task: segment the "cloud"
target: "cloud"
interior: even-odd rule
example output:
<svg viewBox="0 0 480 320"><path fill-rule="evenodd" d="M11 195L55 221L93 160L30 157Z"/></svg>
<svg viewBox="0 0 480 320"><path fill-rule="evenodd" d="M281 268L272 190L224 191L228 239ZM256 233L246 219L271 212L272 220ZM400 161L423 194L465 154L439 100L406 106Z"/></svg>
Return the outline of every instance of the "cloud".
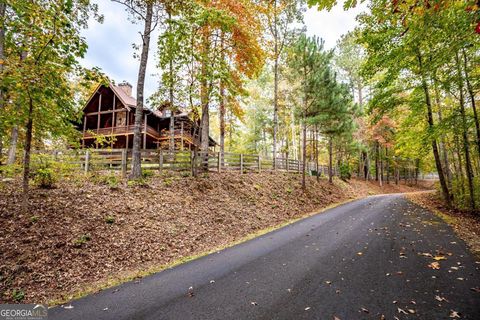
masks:
<svg viewBox="0 0 480 320"><path fill-rule="evenodd" d="M84 30L83 35L86 39L88 46L88 50L85 58L80 62L86 67L100 67L113 81L120 82L124 80L130 82L133 86L135 95L139 64L139 60L134 58L134 50L132 46L133 43L139 45L141 41L140 31L144 29L142 24L133 24L128 18L128 14L125 9L121 4L111 2L107 0L95 0L99 7L99 12L104 15L104 23L100 24L91 19L88 30ZM147 97L156 91L157 80L152 74L156 73L154 56L156 51L156 39L158 36L158 32L152 34L147 70L145 92Z"/></svg>
<svg viewBox="0 0 480 320"><path fill-rule="evenodd" d="M89 47L86 56L81 62L85 67L99 67L112 79L117 82L125 80L131 83L134 87L133 94L135 95L139 63L134 57L133 43L140 44L141 38L139 33L143 28L142 24L133 24L128 18L128 14L122 5L108 0L93 0L98 4L100 13L104 15L104 23L100 24L91 19L88 31L84 30L82 34L86 39ZM334 7L330 12L326 11L321 12L313 8L307 10L304 20L307 27L307 34L322 37L325 41L326 48L333 48L341 35L353 29L356 25L355 16L366 9L366 5L362 4L358 7L344 12L341 5ZM158 35L158 29L152 35L145 84L145 97L148 97L155 92L158 85L158 81L155 56L157 51L156 42Z"/></svg>
<svg viewBox="0 0 480 320"><path fill-rule="evenodd" d="M315 8L308 9L304 17L304 21L307 27L307 35L311 36L315 35L325 39L325 47L328 49L334 48L338 39L340 39L341 35L353 30L358 24L355 19L357 15L367 10L367 5L363 3L354 8L347 11L343 10L342 3L339 4L330 11L319 11Z"/></svg>

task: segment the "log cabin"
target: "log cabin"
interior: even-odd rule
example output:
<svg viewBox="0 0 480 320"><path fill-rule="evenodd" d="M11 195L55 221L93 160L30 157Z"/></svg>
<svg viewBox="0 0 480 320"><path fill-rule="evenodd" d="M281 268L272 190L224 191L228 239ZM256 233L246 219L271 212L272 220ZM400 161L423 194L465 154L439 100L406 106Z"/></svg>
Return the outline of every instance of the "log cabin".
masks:
<svg viewBox="0 0 480 320"><path fill-rule="evenodd" d="M100 148L104 147L113 148L124 148L131 149L133 145L134 126L136 105L136 101L132 96L132 86L126 82L115 85L111 83L107 85L99 84L84 106L81 125L82 135L82 147L89 147ZM170 132L169 128L171 111L168 105L162 105L153 110L144 107L141 130L143 149L168 149L170 140ZM187 113L177 109L174 115L174 137L176 150L192 150L200 146L199 123L192 120ZM99 144L99 137L107 137L109 144ZM209 147L213 149L217 143L209 136Z"/></svg>

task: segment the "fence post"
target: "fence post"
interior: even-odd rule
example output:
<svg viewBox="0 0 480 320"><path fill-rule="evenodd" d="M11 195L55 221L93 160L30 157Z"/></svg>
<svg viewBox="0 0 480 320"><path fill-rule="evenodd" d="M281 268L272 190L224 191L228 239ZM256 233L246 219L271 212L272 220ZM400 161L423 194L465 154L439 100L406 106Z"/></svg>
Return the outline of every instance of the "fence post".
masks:
<svg viewBox="0 0 480 320"><path fill-rule="evenodd" d="M261 170L261 157L259 154L257 160L258 158L258 171L260 174Z"/></svg>
<svg viewBox="0 0 480 320"><path fill-rule="evenodd" d="M123 149L122 151L121 162L121 173L123 180L126 176L127 168L127 149Z"/></svg>
<svg viewBox="0 0 480 320"><path fill-rule="evenodd" d="M243 154L240 154L240 172L242 175L243 171Z"/></svg>
<svg viewBox="0 0 480 320"><path fill-rule="evenodd" d="M217 171L220 172L221 172L222 155L222 154L223 153L219 152L217 154L218 158L217 161L218 159L217 167L218 165Z"/></svg>
<svg viewBox="0 0 480 320"><path fill-rule="evenodd" d="M286 170L288 173L289 169L289 163L288 152L287 155L285 162L286 160Z"/></svg>
<svg viewBox="0 0 480 320"><path fill-rule="evenodd" d="M159 152L159 173L161 174L163 170L163 165L164 161L163 152L161 149Z"/></svg>
<svg viewBox="0 0 480 320"><path fill-rule="evenodd" d="M298 169L298 173L302 172L301 171L300 166L301 168L300 161L301 160L297 160Z"/></svg>
<svg viewBox="0 0 480 320"><path fill-rule="evenodd" d="M90 155L90 151L88 150L87 149L85 156L85 163L84 168L85 174L87 174L89 170Z"/></svg>

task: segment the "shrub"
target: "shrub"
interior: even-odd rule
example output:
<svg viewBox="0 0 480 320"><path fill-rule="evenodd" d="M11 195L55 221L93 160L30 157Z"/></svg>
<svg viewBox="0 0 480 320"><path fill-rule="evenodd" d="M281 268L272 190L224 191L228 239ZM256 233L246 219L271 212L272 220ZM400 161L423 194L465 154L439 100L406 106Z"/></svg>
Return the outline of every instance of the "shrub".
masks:
<svg viewBox="0 0 480 320"><path fill-rule="evenodd" d="M108 224L113 224L115 222L115 218L112 216L108 216L105 218L105 222Z"/></svg>
<svg viewBox="0 0 480 320"><path fill-rule="evenodd" d="M155 173L153 170L144 170L146 169L142 170L142 178L145 179L152 177L156 174Z"/></svg>
<svg viewBox="0 0 480 320"><path fill-rule="evenodd" d="M339 168L340 173L340 177L343 181L347 181L347 180L351 179L351 170L349 165L347 164L341 164Z"/></svg>
<svg viewBox="0 0 480 320"><path fill-rule="evenodd" d="M57 181L57 177L55 171L50 167L46 167L42 168L38 168L34 174L34 180L37 185L41 188L50 189L54 187L54 185Z"/></svg>
<svg viewBox="0 0 480 320"><path fill-rule="evenodd" d="M24 291L20 290L14 289L11 296L13 300L17 302L21 302L25 297L25 295Z"/></svg>
<svg viewBox="0 0 480 320"><path fill-rule="evenodd" d="M119 178L113 173L111 173L107 175L100 175L102 174L92 176L92 180L96 183L106 185L110 187L112 189L117 189L119 186L119 182L120 184Z"/></svg>
<svg viewBox="0 0 480 320"><path fill-rule="evenodd" d="M80 247L84 244L91 240L91 236L89 234L85 234L83 235L82 235L78 238L73 241L74 246L76 247Z"/></svg>

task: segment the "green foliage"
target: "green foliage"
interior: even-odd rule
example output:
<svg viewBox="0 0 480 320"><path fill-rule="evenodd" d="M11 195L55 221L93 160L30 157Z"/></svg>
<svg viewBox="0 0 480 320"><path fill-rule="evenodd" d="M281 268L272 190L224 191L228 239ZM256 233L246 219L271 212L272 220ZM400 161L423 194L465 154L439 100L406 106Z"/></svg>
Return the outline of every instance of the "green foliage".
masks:
<svg viewBox="0 0 480 320"><path fill-rule="evenodd" d="M6 178L13 178L17 176L22 172L22 168L20 165L16 164L11 164L13 165L4 165L0 166L0 176L2 176Z"/></svg>
<svg viewBox="0 0 480 320"><path fill-rule="evenodd" d="M23 290L19 289L14 289L11 295L12 300L16 301L15 302L19 303L24 300L25 296L25 292Z"/></svg>
<svg viewBox="0 0 480 320"><path fill-rule="evenodd" d="M130 180L127 182L127 186L130 187L148 187L149 185L149 184L148 180L141 178L140 179L136 179Z"/></svg>
<svg viewBox="0 0 480 320"><path fill-rule="evenodd" d="M105 222L108 224L112 224L115 223L115 218L112 216L106 216L105 218Z"/></svg>
<svg viewBox="0 0 480 320"><path fill-rule="evenodd" d="M348 163L344 163L339 166L340 175L340 179L341 179L344 181L350 180L351 178L351 168L349 164Z"/></svg>
<svg viewBox="0 0 480 320"><path fill-rule="evenodd" d="M58 179L56 174L53 168L47 167L43 168L41 168L36 170L34 176L34 180L35 182L40 188L49 189L53 188Z"/></svg>
<svg viewBox="0 0 480 320"><path fill-rule="evenodd" d="M155 171L153 170L142 170L142 175L143 179L147 179L152 177L155 176Z"/></svg>
<svg viewBox="0 0 480 320"><path fill-rule="evenodd" d="M82 247L85 244L89 241L91 241L91 236L88 234L83 234L78 238L73 241L73 245L78 248Z"/></svg>

